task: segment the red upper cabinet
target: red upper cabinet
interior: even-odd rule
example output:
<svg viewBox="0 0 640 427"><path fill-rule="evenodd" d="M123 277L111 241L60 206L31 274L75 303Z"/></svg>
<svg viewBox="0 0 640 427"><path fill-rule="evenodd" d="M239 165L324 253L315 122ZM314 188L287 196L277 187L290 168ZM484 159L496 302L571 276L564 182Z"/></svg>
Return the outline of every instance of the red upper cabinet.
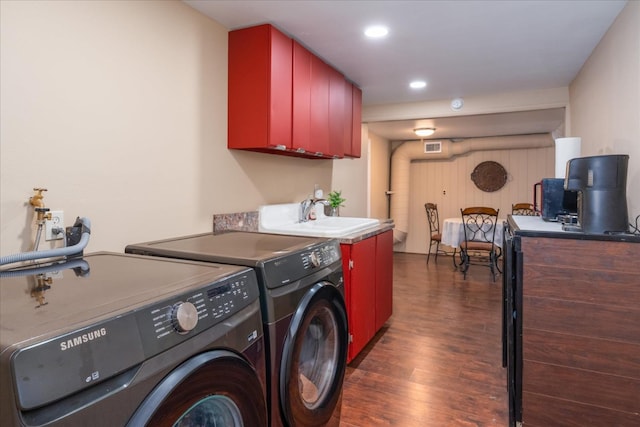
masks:
<svg viewBox="0 0 640 427"><path fill-rule="evenodd" d="M348 84L347 91L351 91L351 96L346 97L351 99L351 105L350 124L348 125L348 129L351 133L349 137L348 141L345 145L345 156L360 158L361 154L361 132L362 110L362 92L358 87L352 84Z"/></svg>
<svg viewBox="0 0 640 427"><path fill-rule="evenodd" d="M346 81L343 75L330 67L329 74L329 147L331 155L335 158L340 158L344 157L345 137L344 130L346 120L347 122L345 107L345 89Z"/></svg>
<svg viewBox="0 0 640 427"><path fill-rule="evenodd" d="M343 92L344 77L297 42L293 41L293 133L292 146L300 153L305 153L311 157L332 158L342 157L344 152L342 139L343 113L344 99L335 97L334 91L339 90Z"/></svg>
<svg viewBox="0 0 640 427"><path fill-rule="evenodd" d="M313 148L318 156L330 156L329 129L329 93L330 67L318 57L312 55L311 68L311 133L313 140Z"/></svg>
<svg viewBox="0 0 640 427"><path fill-rule="evenodd" d="M354 116L356 108L353 104L358 99L354 94L347 100L346 93L354 90L341 74L304 47L269 24L231 31L229 37L228 146L231 149L241 149L315 158L340 158L347 154L354 157L360 157L359 142L357 152L353 147L353 136L356 132L351 128L357 119L358 142L360 135L360 105L356 106L358 113Z"/></svg>
<svg viewBox="0 0 640 427"><path fill-rule="evenodd" d="M228 95L228 147L242 149L290 149L292 144L292 63L293 40L270 25L262 25L229 32Z"/></svg>
<svg viewBox="0 0 640 427"><path fill-rule="evenodd" d="M292 147L299 152L311 152L312 143L311 124L311 68L312 54L297 42L293 40L293 110L292 133Z"/></svg>

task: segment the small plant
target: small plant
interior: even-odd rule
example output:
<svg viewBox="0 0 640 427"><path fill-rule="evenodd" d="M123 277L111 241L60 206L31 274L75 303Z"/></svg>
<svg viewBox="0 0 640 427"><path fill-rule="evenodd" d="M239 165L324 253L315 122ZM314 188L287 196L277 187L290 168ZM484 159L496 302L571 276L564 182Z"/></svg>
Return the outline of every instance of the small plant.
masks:
<svg viewBox="0 0 640 427"><path fill-rule="evenodd" d="M345 206L342 204L347 200L341 196L341 191L336 191L334 190L328 194L328 202L331 207L335 209Z"/></svg>

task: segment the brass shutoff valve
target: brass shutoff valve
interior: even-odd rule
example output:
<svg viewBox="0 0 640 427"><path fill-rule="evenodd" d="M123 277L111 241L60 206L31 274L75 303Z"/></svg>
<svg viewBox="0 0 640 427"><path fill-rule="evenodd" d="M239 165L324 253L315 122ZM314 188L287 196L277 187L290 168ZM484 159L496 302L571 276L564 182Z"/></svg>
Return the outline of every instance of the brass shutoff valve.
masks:
<svg viewBox="0 0 640 427"><path fill-rule="evenodd" d="M34 207L37 214L37 220L42 221L46 219L51 219L51 213L47 213L50 209L46 208L43 200L44 196L42 193L48 189L44 188L35 188L33 189L36 193L34 196L30 197L29 202Z"/></svg>

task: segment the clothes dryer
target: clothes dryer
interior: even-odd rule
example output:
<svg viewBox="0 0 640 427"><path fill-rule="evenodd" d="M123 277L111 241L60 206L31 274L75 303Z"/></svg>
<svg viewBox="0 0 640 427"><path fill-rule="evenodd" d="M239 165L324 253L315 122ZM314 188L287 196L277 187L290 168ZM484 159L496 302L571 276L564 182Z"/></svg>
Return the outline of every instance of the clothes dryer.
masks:
<svg viewBox="0 0 640 427"><path fill-rule="evenodd" d="M340 248L338 240L318 238L242 232L232 232L218 235L208 233L126 246L125 252L241 265L254 268L257 274L261 297L261 304L267 347L268 406L271 426L305 427L339 425L342 390L345 371L348 342L348 329Z"/></svg>
<svg viewBox="0 0 640 427"><path fill-rule="evenodd" d="M254 270L244 267L96 252L74 260L49 263L0 272L0 410L3 426L173 426L267 426L267 413L265 391L265 356L258 288Z"/></svg>

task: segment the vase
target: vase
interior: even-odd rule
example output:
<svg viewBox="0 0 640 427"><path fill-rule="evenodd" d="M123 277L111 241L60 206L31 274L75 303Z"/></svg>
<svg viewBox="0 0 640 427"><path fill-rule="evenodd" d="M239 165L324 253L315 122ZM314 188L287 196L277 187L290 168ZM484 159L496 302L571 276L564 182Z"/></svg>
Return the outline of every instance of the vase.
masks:
<svg viewBox="0 0 640 427"><path fill-rule="evenodd" d="M333 216L335 217L339 216L339 207L330 207L329 210L329 216Z"/></svg>

